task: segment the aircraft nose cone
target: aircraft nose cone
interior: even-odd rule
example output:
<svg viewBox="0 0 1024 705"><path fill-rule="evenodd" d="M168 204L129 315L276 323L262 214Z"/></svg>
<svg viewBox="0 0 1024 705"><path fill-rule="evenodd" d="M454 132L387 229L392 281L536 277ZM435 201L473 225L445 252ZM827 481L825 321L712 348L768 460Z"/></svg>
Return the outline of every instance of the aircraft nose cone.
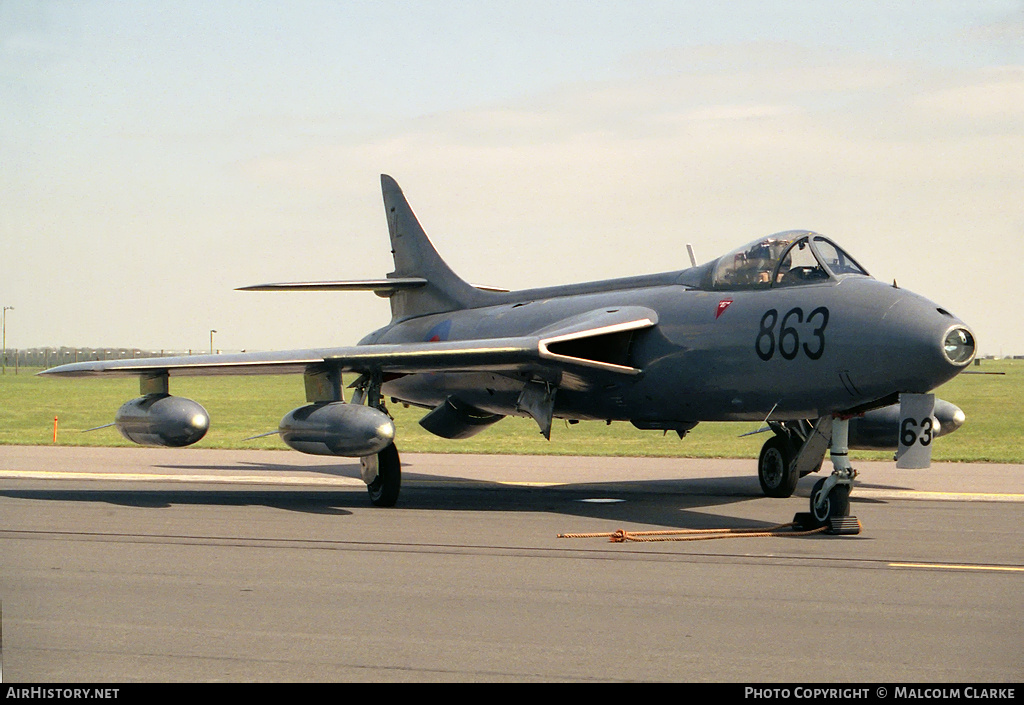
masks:
<svg viewBox="0 0 1024 705"><path fill-rule="evenodd" d="M899 370L893 380L900 391L925 393L958 375L975 356L977 347L974 334L966 324L933 302L910 292L905 292L883 316L890 346L885 364Z"/></svg>

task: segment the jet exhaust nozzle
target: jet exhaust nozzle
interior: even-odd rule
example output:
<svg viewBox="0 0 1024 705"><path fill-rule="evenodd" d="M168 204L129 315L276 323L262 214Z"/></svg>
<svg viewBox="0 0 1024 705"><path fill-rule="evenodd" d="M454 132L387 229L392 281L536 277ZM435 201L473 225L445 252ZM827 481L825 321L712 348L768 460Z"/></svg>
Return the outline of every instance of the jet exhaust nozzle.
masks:
<svg viewBox="0 0 1024 705"><path fill-rule="evenodd" d="M150 394L132 400L122 405L115 415L114 425L126 439L141 445L152 446L179 447L189 446L201 440L209 429L210 419L206 410L198 403L190 399L163 394Z"/></svg>
<svg viewBox="0 0 1024 705"><path fill-rule="evenodd" d="M375 455L394 441L395 433L394 423L388 415L376 408L341 402L328 402L308 405L294 409L282 418L279 428L279 434L285 444L294 449L307 454L352 457L362 457Z"/></svg>

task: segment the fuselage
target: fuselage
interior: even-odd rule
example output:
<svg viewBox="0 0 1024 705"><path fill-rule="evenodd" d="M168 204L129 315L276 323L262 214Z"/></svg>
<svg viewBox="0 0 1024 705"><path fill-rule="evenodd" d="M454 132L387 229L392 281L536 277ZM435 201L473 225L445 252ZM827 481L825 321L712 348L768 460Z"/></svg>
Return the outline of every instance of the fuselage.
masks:
<svg viewBox="0 0 1024 705"><path fill-rule="evenodd" d="M927 299L863 275L846 274L799 286L740 290L714 290L699 286L705 267L673 273L496 295L504 300L494 305L403 320L369 335L362 343L385 343L496 338L531 335L588 311L638 305L657 312L658 325L636 333L629 346L626 363L644 371L635 377L609 375L599 389L561 385L554 402L556 418L627 420L654 427L692 424L701 421L724 420L801 419L891 402L899 392L927 392L961 372L967 361L950 359L943 346L951 331L968 330L962 321ZM451 395L492 414L514 415L523 380L496 373L450 373L406 375L384 383L384 393L404 402L433 407Z"/></svg>

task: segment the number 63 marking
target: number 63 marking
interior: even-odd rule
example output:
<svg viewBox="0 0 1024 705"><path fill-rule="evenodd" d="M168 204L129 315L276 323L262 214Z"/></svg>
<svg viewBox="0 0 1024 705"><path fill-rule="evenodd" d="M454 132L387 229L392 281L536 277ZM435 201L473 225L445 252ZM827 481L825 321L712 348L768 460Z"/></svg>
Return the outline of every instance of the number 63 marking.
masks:
<svg viewBox="0 0 1024 705"><path fill-rule="evenodd" d="M903 446L911 446L918 442L923 446L929 446L933 438L933 422L931 417L926 417L919 423L913 418L907 417L901 422L900 435L900 439ZM920 427L920 434L916 429Z"/></svg>

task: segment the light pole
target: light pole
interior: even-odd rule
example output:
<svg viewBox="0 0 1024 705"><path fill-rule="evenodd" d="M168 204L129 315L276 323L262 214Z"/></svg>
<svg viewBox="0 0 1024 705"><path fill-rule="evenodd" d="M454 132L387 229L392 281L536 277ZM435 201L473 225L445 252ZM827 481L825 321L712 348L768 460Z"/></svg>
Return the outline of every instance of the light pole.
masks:
<svg viewBox="0 0 1024 705"><path fill-rule="evenodd" d="M210 329L210 354L213 354L214 350L214 346L213 337L216 332L218 331Z"/></svg>
<svg viewBox="0 0 1024 705"><path fill-rule="evenodd" d="M2 359L2 374L6 375L6 311L15 309L13 306L4 306L2 310Z"/></svg>

